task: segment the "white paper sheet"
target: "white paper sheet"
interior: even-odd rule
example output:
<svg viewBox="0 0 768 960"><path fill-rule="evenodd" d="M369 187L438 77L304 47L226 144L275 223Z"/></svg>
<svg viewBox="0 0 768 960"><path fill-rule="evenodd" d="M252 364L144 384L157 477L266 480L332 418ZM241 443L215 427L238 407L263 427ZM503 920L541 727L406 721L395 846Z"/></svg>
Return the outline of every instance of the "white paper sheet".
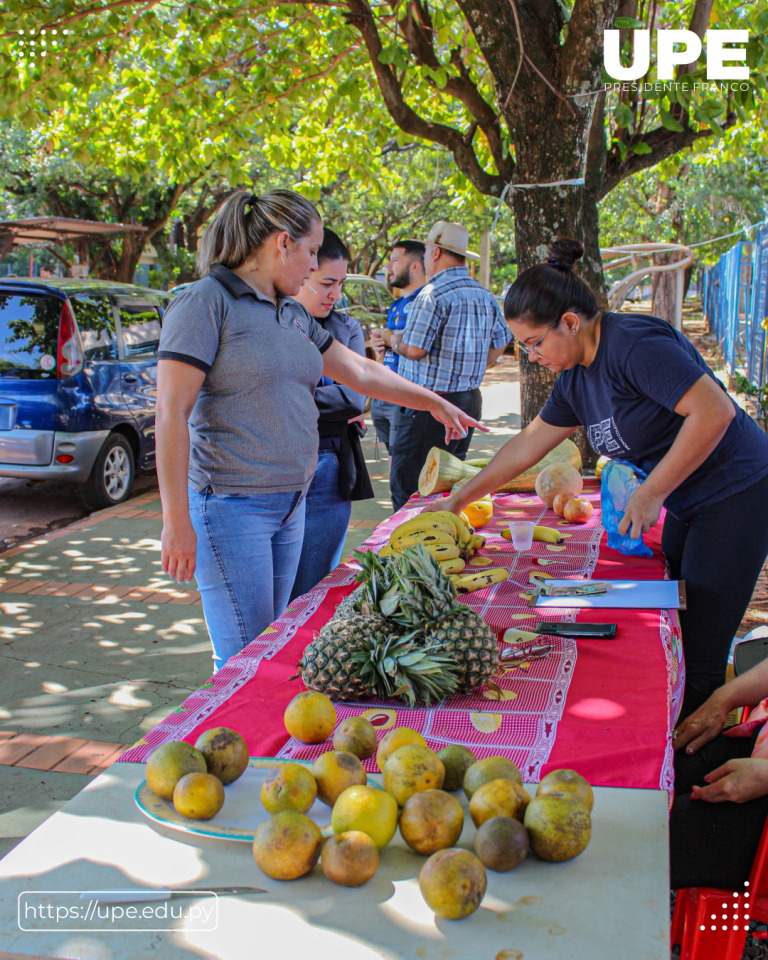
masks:
<svg viewBox="0 0 768 960"><path fill-rule="evenodd" d="M644 581L622 580L611 580L611 590L602 595L579 597L537 597L536 607L569 608L591 608L640 609L652 608L667 609L679 609L685 605L680 602L679 584L677 580L648 580ZM592 581L584 581L563 579L548 581L554 586L566 586L572 584L585 584Z"/></svg>

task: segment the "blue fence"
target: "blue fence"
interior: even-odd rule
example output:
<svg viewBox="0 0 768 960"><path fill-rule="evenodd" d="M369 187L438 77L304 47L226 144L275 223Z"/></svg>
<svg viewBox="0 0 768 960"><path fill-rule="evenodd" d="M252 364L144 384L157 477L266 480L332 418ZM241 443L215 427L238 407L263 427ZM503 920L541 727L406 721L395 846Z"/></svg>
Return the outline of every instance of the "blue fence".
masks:
<svg viewBox="0 0 768 960"><path fill-rule="evenodd" d="M732 376L737 367L744 368L749 381L755 386L762 386L766 379L766 320L768 313L768 225L764 225L756 231L755 241L740 241L720 258L717 264L705 272L703 279L703 305L709 331L715 334L725 359L728 371Z"/></svg>

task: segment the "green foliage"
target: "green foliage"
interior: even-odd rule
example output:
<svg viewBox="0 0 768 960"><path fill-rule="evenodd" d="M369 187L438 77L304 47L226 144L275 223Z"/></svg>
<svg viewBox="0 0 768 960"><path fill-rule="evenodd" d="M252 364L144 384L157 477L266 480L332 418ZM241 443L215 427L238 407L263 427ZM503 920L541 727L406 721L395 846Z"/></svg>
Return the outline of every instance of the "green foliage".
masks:
<svg viewBox="0 0 768 960"><path fill-rule="evenodd" d="M746 377L737 372L733 377L733 388L735 392L743 394L755 400L758 407L760 417L764 418L768 417L768 385L757 387L752 384Z"/></svg>
<svg viewBox="0 0 768 960"><path fill-rule="evenodd" d="M621 183L600 203L601 245L608 246L636 242L678 242L688 244L704 243L720 236L726 239L699 248L697 262L702 265L714 263L738 238L725 236L766 218L765 185L768 174L768 160L755 151L747 150L735 156L728 150L721 151L714 149L707 152L692 150L669 159L655 168L639 172Z"/></svg>

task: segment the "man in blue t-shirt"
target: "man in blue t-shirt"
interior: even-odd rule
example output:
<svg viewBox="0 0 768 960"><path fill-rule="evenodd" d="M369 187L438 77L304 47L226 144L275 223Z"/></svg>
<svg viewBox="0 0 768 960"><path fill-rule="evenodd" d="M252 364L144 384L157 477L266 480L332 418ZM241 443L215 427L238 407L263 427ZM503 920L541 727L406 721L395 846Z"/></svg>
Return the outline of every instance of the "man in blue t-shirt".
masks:
<svg viewBox="0 0 768 960"><path fill-rule="evenodd" d="M404 330L410 306L426 282L424 263L425 244L421 241L405 240L395 243L386 269L392 286L401 289L403 295L392 303L389 308L386 329L376 328L372 329L371 342L379 357L383 357L383 363L397 373L399 358L389 346L393 332ZM396 404L374 399L371 405L371 415L378 439L391 451L396 427L395 418L399 408Z"/></svg>

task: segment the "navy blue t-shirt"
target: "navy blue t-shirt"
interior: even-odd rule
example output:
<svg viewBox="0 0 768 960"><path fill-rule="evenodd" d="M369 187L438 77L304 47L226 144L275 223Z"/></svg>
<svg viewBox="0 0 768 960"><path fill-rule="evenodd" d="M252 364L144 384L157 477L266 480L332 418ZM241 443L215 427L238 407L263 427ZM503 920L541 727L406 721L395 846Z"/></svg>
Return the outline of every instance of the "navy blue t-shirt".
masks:
<svg viewBox="0 0 768 960"><path fill-rule="evenodd" d="M557 427L584 426L593 449L599 454L628 460L649 474L668 451L686 419L673 410L685 392L705 374L722 386L693 345L668 323L654 316L603 313L596 357L589 367L579 365L560 374L540 415L545 422ZM768 437L736 403L736 415L715 450L665 501L665 507L676 517L687 521L703 507L741 491L768 475Z"/></svg>

